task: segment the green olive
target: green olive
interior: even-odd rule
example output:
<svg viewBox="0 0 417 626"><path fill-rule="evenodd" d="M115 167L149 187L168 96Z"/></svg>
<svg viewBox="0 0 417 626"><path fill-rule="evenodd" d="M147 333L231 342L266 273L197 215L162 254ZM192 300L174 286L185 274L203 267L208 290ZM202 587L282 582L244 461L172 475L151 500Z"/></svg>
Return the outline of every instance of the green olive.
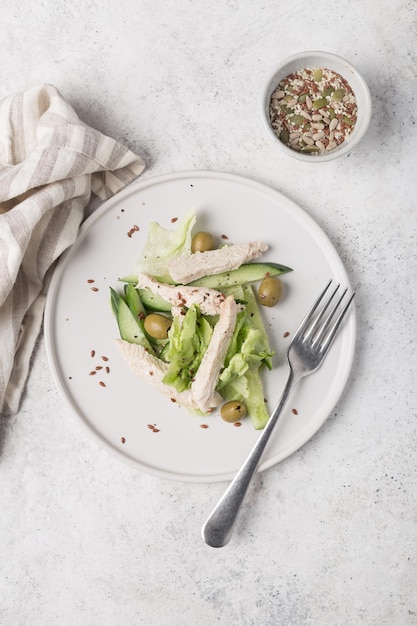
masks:
<svg viewBox="0 0 417 626"><path fill-rule="evenodd" d="M172 323L172 320L164 315L156 313L152 313L147 315L144 321L144 326L145 330L149 335L155 339L163 339L167 338L169 329Z"/></svg>
<svg viewBox="0 0 417 626"><path fill-rule="evenodd" d="M193 237L191 246L192 252L202 252L212 250L215 248L215 240L214 236L210 233L202 231L196 233Z"/></svg>
<svg viewBox="0 0 417 626"><path fill-rule="evenodd" d="M277 278L273 277L266 277L259 286L258 291L258 296L260 304L264 306L271 307L275 305L281 298L283 289L281 281Z"/></svg>
<svg viewBox="0 0 417 626"><path fill-rule="evenodd" d="M220 412L222 419L227 422L233 423L245 417L246 413L246 407L244 403L237 401L229 401L222 406Z"/></svg>

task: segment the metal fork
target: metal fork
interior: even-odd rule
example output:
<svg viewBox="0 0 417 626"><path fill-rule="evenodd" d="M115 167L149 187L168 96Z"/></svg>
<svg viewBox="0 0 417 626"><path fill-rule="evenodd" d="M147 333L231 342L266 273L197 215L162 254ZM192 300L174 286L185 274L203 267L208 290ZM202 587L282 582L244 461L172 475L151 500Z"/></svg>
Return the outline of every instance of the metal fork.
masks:
<svg viewBox="0 0 417 626"><path fill-rule="evenodd" d="M307 313L297 330L288 349L287 360L290 372L283 393L258 440L245 462L202 528L202 535L205 542L212 547L223 547L228 543L232 535L237 515L257 466L289 395L294 387L301 379L317 370L323 361L351 304L355 294L352 294L345 305L341 304L348 290L346 288L338 298L339 285L324 299L333 281L331 279L326 287Z"/></svg>

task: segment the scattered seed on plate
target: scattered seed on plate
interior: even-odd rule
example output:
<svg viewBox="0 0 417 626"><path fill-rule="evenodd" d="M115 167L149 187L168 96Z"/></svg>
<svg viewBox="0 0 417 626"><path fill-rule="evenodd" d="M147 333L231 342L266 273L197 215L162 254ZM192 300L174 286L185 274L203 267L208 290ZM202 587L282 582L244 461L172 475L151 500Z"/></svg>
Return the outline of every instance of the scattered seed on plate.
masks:
<svg viewBox="0 0 417 626"><path fill-rule="evenodd" d="M100 290L96 287L91 287L90 289L94 292L98 292Z"/></svg>
<svg viewBox="0 0 417 626"><path fill-rule="evenodd" d="M121 437L121 443L124 444L126 440L125 437Z"/></svg>
<svg viewBox="0 0 417 626"><path fill-rule="evenodd" d="M242 425L241 422L237 421L238 422L234 422L233 425L235 427L240 427Z"/></svg>
<svg viewBox="0 0 417 626"><path fill-rule="evenodd" d="M298 415L298 413L297 409L293 408L292 411L292 412L294 415Z"/></svg>
<svg viewBox="0 0 417 626"><path fill-rule="evenodd" d="M269 111L272 128L282 142L294 150L312 155L319 155L334 149L343 143L353 131L357 120L357 104L355 95L350 85L341 75L326 68L307 68L288 75L278 85L272 94Z"/></svg>
<svg viewBox="0 0 417 626"><path fill-rule="evenodd" d="M108 357L104 356L101 356L101 359L105 362L107 362L109 360Z"/></svg>
<svg viewBox="0 0 417 626"><path fill-rule="evenodd" d="M99 381L99 385L103 387L106 387L106 385L103 381Z"/></svg>
<svg viewBox="0 0 417 626"><path fill-rule="evenodd" d="M208 425L206 424L200 424L200 427L203 429L207 429L208 427Z"/></svg>
<svg viewBox="0 0 417 626"><path fill-rule="evenodd" d="M93 359L95 355L95 350L91 350L91 353L90 354Z"/></svg>
<svg viewBox="0 0 417 626"><path fill-rule="evenodd" d="M134 225L128 232L127 234L130 239L134 233L140 230L138 226L136 225Z"/></svg>
<svg viewBox="0 0 417 626"><path fill-rule="evenodd" d="M171 223L175 223L178 219L177 217L173 217L172 219L171 217Z"/></svg>
<svg viewBox="0 0 417 626"><path fill-rule="evenodd" d="M90 284L95 282L95 280L93 279L89 279L88 278L87 283L91 283Z"/></svg>

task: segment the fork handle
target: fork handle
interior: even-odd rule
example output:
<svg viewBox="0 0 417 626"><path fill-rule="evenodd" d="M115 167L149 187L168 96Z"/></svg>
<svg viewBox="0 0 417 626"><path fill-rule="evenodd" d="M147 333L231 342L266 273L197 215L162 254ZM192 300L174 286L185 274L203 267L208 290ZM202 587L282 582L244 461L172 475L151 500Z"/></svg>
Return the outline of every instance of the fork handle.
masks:
<svg viewBox="0 0 417 626"><path fill-rule="evenodd" d="M289 395L291 390L298 380L294 376L294 372L291 370L281 397L256 443L243 465L206 521L202 529L202 535L206 544L212 547L223 547L229 542L238 513L257 466Z"/></svg>

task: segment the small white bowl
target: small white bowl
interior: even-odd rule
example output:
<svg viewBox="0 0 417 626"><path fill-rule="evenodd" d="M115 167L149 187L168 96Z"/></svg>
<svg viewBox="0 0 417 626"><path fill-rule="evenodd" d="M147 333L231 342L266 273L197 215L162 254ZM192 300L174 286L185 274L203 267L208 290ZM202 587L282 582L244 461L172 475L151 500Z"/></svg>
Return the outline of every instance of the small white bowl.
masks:
<svg viewBox="0 0 417 626"><path fill-rule="evenodd" d="M328 161L349 153L359 142L366 132L371 118L372 104L369 89L364 79L355 67L341 57L328 52L312 51L294 54L281 62L265 85L262 94L262 100L263 118L269 133L283 153L294 158L312 163ZM318 154L310 154L297 151L284 144L272 128L269 113L271 97L281 80L294 72L302 70L307 68L326 68L339 74L348 82L355 94L357 105L357 120L353 131L339 146L327 152Z"/></svg>

